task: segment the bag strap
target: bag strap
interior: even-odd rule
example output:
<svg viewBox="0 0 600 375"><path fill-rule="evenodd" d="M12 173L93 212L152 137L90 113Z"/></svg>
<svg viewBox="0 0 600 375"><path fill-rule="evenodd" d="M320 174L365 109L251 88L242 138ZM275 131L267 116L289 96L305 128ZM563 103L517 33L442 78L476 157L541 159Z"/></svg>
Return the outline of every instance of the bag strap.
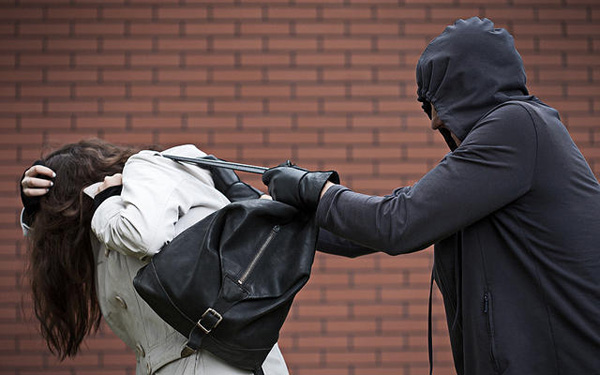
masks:
<svg viewBox="0 0 600 375"><path fill-rule="evenodd" d="M244 164L224 161L222 160L215 160L203 158L194 158L172 155L164 154L160 155L164 157L173 160L181 162L191 163L203 166L210 166L229 169L245 172L258 174L262 174L270 168L264 167Z"/></svg>

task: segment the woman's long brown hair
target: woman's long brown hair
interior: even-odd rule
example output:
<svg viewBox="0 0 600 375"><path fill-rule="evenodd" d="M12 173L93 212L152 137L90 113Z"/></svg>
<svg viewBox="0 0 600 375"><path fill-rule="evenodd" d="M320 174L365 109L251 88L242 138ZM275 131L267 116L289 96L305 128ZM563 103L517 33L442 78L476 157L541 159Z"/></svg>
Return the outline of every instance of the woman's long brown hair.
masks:
<svg viewBox="0 0 600 375"><path fill-rule="evenodd" d="M56 172L53 186L46 195L41 198L40 210L36 214L32 230L29 235L29 273L33 295L34 309L35 314L40 323L41 332L50 350L62 360L77 353L81 343L87 334L98 329L101 315L95 287L95 264L90 235L90 226L93 213L93 200L82 193L85 187L102 180L107 176L122 172L125 161L138 150L116 146L101 140L88 140L66 145L51 153L42 160L44 164Z"/></svg>

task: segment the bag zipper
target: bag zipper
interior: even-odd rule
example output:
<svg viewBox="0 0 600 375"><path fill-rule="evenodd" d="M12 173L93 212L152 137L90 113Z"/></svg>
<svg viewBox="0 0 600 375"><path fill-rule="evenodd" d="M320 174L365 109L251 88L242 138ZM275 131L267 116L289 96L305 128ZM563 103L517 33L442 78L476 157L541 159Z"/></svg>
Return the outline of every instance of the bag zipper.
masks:
<svg viewBox="0 0 600 375"><path fill-rule="evenodd" d="M279 231L280 229L279 225L275 225L272 229L268 236L259 249L255 255L246 269L239 278L237 282L241 285L245 282L253 270L271 242Z"/></svg>

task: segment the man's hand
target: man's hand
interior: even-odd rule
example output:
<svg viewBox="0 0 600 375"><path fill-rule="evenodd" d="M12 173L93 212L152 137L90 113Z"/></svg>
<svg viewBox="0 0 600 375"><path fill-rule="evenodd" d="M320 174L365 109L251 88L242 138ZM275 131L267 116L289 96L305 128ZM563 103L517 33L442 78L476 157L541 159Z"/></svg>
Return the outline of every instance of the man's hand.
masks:
<svg viewBox="0 0 600 375"><path fill-rule="evenodd" d="M262 175L263 183L268 186L270 194L274 199L303 210L310 211L316 210L321 194L327 182L339 183L339 177L336 171L316 172L311 172L295 166L289 166L289 163L285 163L277 167L268 170Z"/></svg>

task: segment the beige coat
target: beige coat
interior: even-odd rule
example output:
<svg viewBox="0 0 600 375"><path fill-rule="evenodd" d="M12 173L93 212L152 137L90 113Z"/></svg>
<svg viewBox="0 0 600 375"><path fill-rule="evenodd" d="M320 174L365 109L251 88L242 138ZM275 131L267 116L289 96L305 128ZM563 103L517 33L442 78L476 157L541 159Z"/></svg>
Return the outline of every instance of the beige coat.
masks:
<svg viewBox="0 0 600 375"><path fill-rule="evenodd" d="M250 373L230 366L206 351L202 351L183 358L181 354L187 339L168 325L138 296L133 287L132 281L138 270L169 241L179 233L200 219L227 204L228 200L216 190L209 172L196 166L180 164L159 156L153 151L142 151L129 159L123 171L123 189L121 195L108 198L97 209L92 220L92 230L98 239L93 245L97 262L97 291L103 316L110 327L126 344L136 352L137 362L137 374L183 374L230 375ZM279 349L276 345L263 365L265 374L289 374ZM165 153L191 157L205 156L203 152L190 144L169 149Z"/></svg>

